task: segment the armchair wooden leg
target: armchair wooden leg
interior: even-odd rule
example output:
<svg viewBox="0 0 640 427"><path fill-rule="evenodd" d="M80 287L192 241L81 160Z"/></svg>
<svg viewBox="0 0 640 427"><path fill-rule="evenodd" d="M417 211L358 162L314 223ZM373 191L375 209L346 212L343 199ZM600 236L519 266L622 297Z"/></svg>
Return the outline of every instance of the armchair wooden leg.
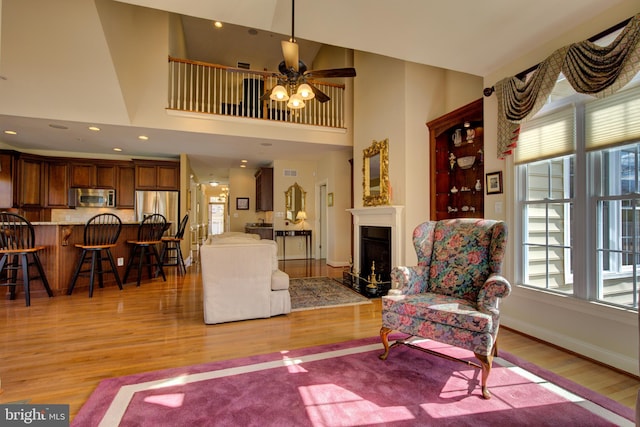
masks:
<svg viewBox="0 0 640 427"><path fill-rule="evenodd" d="M489 375L491 371L493 359L495 352L495 347L489 355L485 355L474 353L476 357L480 362L482 370L482 376L481 381L483 398L487 400L491 398L491 394L487 387L487 383Z"/></svg>
<svg viewBox="0 0 640 427"><path fill-rule="evenodd" d="M385 350L383 354L379 355L380 360L386 360L389 352L389 348L388 336L392 329L383 326L380 331L380 335L384 349Z"/></svg>

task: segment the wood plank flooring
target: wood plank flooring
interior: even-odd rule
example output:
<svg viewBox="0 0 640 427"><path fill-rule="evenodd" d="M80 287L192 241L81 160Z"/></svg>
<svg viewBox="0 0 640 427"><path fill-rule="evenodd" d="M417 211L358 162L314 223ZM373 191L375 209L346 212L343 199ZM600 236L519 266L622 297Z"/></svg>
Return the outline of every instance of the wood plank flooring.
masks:
<svg viewBox="0 0 640 427"><path fill-rule="evenodd" d="M0 403L28 400L32 403L52 403L69 404L72 418L102 379L148 371L338 342L378 335L380 324L380 300L373 300L375 304L295 312L285 316L215 325L205 325L203 321L199 265L190 266L187 276L176 275L175 268L168 268L167 282L157 279L143 283L140 287L128 283L122 292L115 285L95 290L93 299L88 299L88 288L77 288L72 296L57 296L53 298L34 297L30 308L25 307L22 293L15 301L0 299L0 376L3 392L0 396ZM537 364L633 408L640 381L636 378L623 374L503 328L501 332L501 349ZM291 277L322 276L341 277L341 269L332 268L319 261L294 261L285 261L282 267Z"/></svg>

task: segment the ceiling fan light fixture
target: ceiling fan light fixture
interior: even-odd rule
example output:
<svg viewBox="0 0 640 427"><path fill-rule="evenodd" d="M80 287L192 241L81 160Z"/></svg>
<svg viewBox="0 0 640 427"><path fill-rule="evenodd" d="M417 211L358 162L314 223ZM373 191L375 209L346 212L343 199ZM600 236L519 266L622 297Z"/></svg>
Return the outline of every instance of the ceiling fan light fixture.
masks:
<svg viewBox="0 0 640 427"><path fill-rule="evenodd" d="M276 101L285 101L289 100L289 96L286 89L282 85L278 85L273 88L273 89L270 96L270 99Z"/></svg>
<svg viewBox="0 0 640 427"><path fill-rule="evenodd" d="M300 85L299 86L297 90L297 95L301 95L299 96L305 101L313 99L315 95L310 85L304 83Z"/></svg>
<svg viewBox="0 0 640 427"><path fill-rule="evenodd" d="M290 97L288 102L287 107L291 109L299 109L304 108L305 104L305 103L301 96L297 94L295 94Z"/></svg>

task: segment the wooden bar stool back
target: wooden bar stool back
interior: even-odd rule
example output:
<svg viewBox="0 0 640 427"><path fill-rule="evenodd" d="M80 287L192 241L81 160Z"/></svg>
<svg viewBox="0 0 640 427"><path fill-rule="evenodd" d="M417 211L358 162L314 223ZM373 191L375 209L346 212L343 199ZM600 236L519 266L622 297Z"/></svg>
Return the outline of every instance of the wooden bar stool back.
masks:
<svg viewBox="0 0 640 427"><path fill-rule="evenodd" d="M9 286L11 300L15 299L15 294L19 271L21 271L25 297L26 306L30 306L30 281L40 279L49 297L54 297L48 282L38 254L46 246L35 246L35 234L33 226L27 219L15 213L0 212L0 277L6 277L7 282L0 285ZM36 266L37 276L30 276L29 267Z"/></svg>
<svg viewBox="0 0 640 427"><path fill-rule="evenodd" d="M181 248L181 244L189 217L187 213L182 219L175 235L171 236L162 237L163 248L162 251L161 258L163 262L163 266L178 266L178 272L186 274L186 268Z"/></svg>
<svg viewBox="0 0 640 427"><path fill-rule="evenodd" d="M147 217L139 224L137 240L127 242L131 247L131 254L128 261L123 282L126 283L129 274L137 258L137 286L140 286L142 271L144 266L147 266L149 278L153 278L153 272L159 272L165 282L167 280L164 272L162 262L156 246L162 244L162 236L166 228L166 218L160 214L154 214Z"/></svg>
<svg viewBox="0 0 640 427"><path fill-rule="evenodd" d="M87 275L90 277L89 282L89 298L93 296L95 274L98 274L99 287L103 289L104 285L103 277L104 273L112 273L120 290L124 289L111 252L111 248L115 247L122 228L122 223L120 219L117 215L109 213L102 213L94 216L87 221L84 228L84 235L83 244L74 245L81 250L81 255L68 289L67 294L71 296L77 280L80 275ZM91 263L87 269L82 270L84 263ZM109 267L105 269L104 264L105 260L109 262ZM106 254L106 259L102 256ZM87 254L91 254L90 258Z"/></svg>

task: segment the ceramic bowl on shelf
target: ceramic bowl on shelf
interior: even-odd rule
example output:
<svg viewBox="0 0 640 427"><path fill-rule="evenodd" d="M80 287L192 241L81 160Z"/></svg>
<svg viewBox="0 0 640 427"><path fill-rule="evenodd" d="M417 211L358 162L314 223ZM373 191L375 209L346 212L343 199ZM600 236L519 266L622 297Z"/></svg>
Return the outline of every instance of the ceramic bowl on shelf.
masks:
<svg viewBox="0 0 640 427"><path fill-rule="evenodd" d="M464 156L466 157L461 157L457 158L457 162L459 167L462 169L468 169L472 167L475 162L475 156Z"/></svg>

